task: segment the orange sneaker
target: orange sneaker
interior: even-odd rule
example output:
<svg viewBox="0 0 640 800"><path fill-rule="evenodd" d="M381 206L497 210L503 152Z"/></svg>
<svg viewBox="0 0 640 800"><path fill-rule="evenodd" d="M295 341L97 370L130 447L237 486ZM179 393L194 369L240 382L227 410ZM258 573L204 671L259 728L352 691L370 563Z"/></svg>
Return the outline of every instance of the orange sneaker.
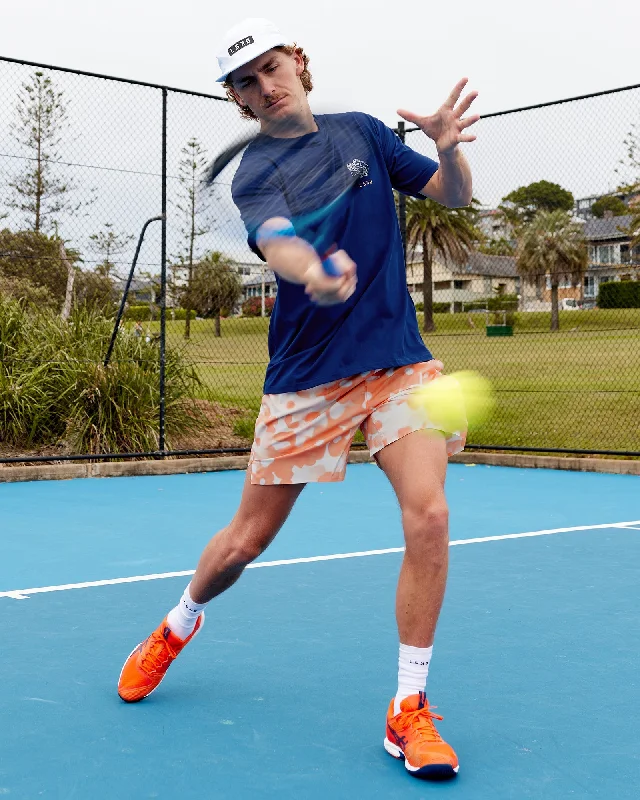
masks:
<svg viewBox="0 0 640 800"><path fill-rule="evenodd" d="M435 727L433 720L443 718L431 711L424 692L402 699L400 714L394 715L394 700L392 700L387 714L386 735L384 742L385 750L395 758L404 758L406 768L411 774L422 777L443 778L453 777L457 774L459 767L458 759L453 749L441 737Z"/></svg>
<svg viewBox="0 0 640 800"><path fill-rule="evenodd" d="M166 617L155 631L143 642L137 646L129 656L124 665L120 674L118 685L118 694L125 702L137 702L152 693L158 686L163 679L168 669L187 643L198 633L204 622L204 611L198 618L193 632L184 640L177 637L168 626Z"/></svg>

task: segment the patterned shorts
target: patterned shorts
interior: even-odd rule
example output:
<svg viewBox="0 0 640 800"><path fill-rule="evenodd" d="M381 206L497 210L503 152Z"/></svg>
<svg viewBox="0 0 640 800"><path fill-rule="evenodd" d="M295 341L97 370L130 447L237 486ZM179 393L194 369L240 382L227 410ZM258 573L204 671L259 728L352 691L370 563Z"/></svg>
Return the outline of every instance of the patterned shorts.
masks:
<svg viewBox="0 0 640 800"><path fill-rule="evenodd" d="M443 366L440 361L433 360L404 367L371 371L309 389L294 392L264 395L257 423L249 466L252 484L266 485L340 481L344 479L349 448L357 429L362 430L371 455L410 433L435 427L421 412L409 407L408 396L412 389L439 376ZM463 450L467 431L460 431L447 438L447 451L450 456Z"/></svg>

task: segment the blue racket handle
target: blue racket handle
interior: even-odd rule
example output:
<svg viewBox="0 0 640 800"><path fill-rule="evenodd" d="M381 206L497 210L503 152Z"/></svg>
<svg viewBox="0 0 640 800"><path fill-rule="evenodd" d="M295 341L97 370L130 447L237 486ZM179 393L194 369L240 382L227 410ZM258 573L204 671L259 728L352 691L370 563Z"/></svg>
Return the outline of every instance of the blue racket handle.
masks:
<svg viewBox="0 0 640 800"><path fill-rule="evenodd" d="M342 273L335 265L332 260L332 256L331 255L322 260L322 265L325 272L328 276L333 277L341 277Z"/></svg>

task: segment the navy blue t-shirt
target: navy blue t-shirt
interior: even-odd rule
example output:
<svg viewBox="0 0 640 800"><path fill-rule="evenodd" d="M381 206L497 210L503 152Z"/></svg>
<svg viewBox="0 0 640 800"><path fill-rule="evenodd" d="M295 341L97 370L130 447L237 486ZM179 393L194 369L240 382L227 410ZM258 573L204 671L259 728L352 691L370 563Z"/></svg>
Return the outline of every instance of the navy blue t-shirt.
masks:
<svg viewBox="0 0 640 800"><path fill-rule="evenodd" d="M294 284L276 275L278 290L270 321L268 342L270 358L263 392L278 393L302 390L371 370L404 366L432 358L419 333L415 310L407 288L403 249L396 212L393 189L415 197L438 169L438 163L409 149L384 123L366 114L353 112L346 114L315 116L318 131L293 139L280 139L262 135L247 148L232 183L232 195L247 229L249 246L264 260L255 242L256 231L266 220L275 217L295 218L318 206L319 197L315 187L322 187L332 167L326 165L340 163L345 165L364 162L366 177L361 180L341 218L335 241L355 261L358 281L355 293L343 304L326 307L311 302L302 285ZM320 164L327 175L318 174Z"/></svg>

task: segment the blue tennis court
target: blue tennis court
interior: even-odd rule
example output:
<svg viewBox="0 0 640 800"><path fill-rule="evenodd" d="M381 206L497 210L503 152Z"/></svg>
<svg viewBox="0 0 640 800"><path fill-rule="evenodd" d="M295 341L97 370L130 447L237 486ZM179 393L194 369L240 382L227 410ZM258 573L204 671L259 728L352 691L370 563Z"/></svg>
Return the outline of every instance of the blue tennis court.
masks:
<svg viewBox="0 0 640 800"><path fill-rule="evenodd" d="M238 472L0 485L4 551L0 566L0 606L3 631L0 752L0 795L12 798L200 798L205 797L406 798L636 798L640 782L640 727L637 722L640 621L640 479L635 477L452 464L448 478L452 547L448 590L436 640L428 694L444 718L438 729L457 751L461 766L457 780L443 784L415 780L383 750L385 712L396 685L397 643L393 601L403 541L395 499L380 470L369 464L350 466L344 484L308 486L278 539L238 584L210 605L202 634L181 656L158 691L139 704L127 705L115 693L122 661L177 601L206 541L235 511L245 473Z"/></svg>

